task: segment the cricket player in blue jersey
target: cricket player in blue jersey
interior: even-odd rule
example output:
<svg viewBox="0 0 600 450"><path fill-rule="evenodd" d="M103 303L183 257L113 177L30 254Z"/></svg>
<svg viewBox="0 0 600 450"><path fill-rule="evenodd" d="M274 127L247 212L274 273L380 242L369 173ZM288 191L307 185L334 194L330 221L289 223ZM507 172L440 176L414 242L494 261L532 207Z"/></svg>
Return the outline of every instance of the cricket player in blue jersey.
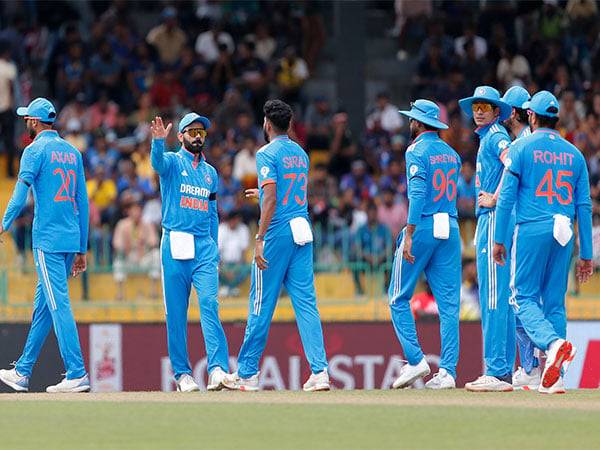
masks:
<svg viewBox="0 0 600 450"><path fill-rule="evenodd" d="M531 340L523 328L517 316L516 318L516 338L519 355L520 365L517 370L513 373L512 384L514 389L533 390L537 390L539 386L541 378L541 369L539 366L539 360L535 354L536 350ZM523 104L530 100L530 96L526 89L520 86L514 86L507 90L502 99L506 103L512 107L512 114L503 123L513 138L513 141L530 135L531 131L529 126L527 110L523 109ZM501 182L495 193L488 193L481 191L478 198L479 206L495 207L500 190Z"/></svg>
<svg viewBox="0 0 600 450"><path fill-rule="evenodd" d="M259 389L259 361L264 350L270 325L282 285L284 285L291 299L303 347L311 369L311 375L303 387L304 391L314 391L329 390L330 386L321 324L316 302L313 267L313 238L309 220L307 198L309 159L303 149L288 137L287 133L292 117L292 111L289 105L279 100L272 100L265 103L263 128L267 142L255 155L260 189L247 192L248 196L259 196L261 213L255 249L249 300L249 314L244 338L238 357L238 369L236 373L226 376L224 384L228 388L246 391L255 391Z"/></svg>
<svg viewBox="0 0 600 450"><path fill-rule="evenodd" d="M559 102L549 91L540 91L523 107L529 110L529 121L533 134L513 143L506 162L506 169L497 207L497 227L494 234L494 260L501 265L506 265L506 242L512 238L510 269L511 303L524 328L536 347L546 352L546 362L539 389L543 393L565 393L562 375L576 354L576 348L566 340L566 318L565 301L570 263L574 243L572 222L577 218L580 244L580 257L576 265L576 275L582 283L592 275L592 212L589 178L585 159L577 148L562 138L555 128L558 119ZM511 213L516 203L516 228L512 237L507 232Z"/></svg>
<svg viewBox="0 0 600 450"><path fill-rule="evenodd" d="M60 352L66 371L66 377L59 383L46 389L49 393L85 392L90 390L89 378L84 365L76 324L71 310L67 281L69 274L76 276L86 270L86 257L89 221L87 192L82 157L79 151L60 137L52 127L57 115L51 102L43 98L36 98L28 106L17 108L17 114L25 119L27 130L33 141L23 152L17 183L3 218L1 233L7 231L26 203L29 189L32 189L35 204L32 237L33 253L38 279L35 295L32 322L23 353L11 370L0 370L0 380L17 391L27 391L31 374L50 329L54 328Z"/></svg>
<svg viewBox="0 0 600 450"><path fill-rule="evenodd" d="M161 117L156 117L151 126L152 135L151 158L152 167L159 173L162 202L162 219L163 233L161 241L161 261L164 303L167 327L168 350L178 392L190 392L199 390L199 386L193 378L187 348L187 316L191 286L195 287L199 303L202 329L207 357L208 390L219 390L223 388L222 381L228 369L228 348L225 334L218 315L218 218L216 198L218 179L216 170L206 162L202 150L210 123L208 119L195 113L189 113L179 121L178 138L182 146L178 152L165 152L165 140L171 128L171 123L165 128Z"/></svg>
<svg viewBox="0 0 600 450"><path fill-rule="evenodd" d="M509 307L509 269L495 265L492 255L494 230L496 225L496 216L495 207L484 207L477 204L476 209L477 222L476 235L477 267L480 298L485 370L484 374L476 380L465 385L468 391L512 391L512 374L516 350L515 337L515 321L513 312ZM499 92L490 86L480 86L475 89L473 96L459 100L459 104L464 113L473 120L478 127L475 131L480 140L476 166L476 192L495 193L500 183L504 167L503 163L511 141L506 129L500 124L511 115L512 107L501 100ZM508 223L509 228L515 225Z"/></svg>
<svg viewBox="0 0 600 450"><path fill-rule="evenodd" d="M430 367L425 359L417 337L415 322L410 306L410 301L421 273L425 273L439 310L441 341L441 359L438 373L424 385L432 389L449 389L455 387L456 370L459 354L459 327L461 272L461 244L456 204L458 175L461 167L460 155L439 137L438 130L449 128L439 118L439 107L432 101L419 99L412 103L410 111L401 111L410 121L410 131L413 142L406 151L406 169L408 180L409 207L407 225L398 237L389 290L389 298L393 325L408 363L401 368L400 375L393 384L393 388L404 388L430 373Z"/></svg>

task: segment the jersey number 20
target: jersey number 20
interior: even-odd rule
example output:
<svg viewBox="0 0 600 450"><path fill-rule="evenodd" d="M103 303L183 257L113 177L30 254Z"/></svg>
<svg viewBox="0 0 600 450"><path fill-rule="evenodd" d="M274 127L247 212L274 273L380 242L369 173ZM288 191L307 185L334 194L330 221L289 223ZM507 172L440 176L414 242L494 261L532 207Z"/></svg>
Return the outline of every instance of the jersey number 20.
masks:
<svg viewBox="0 0 600 450"><path fill-rule="evenodd" d="M67 201L74 202L75 191L76 181L76 174L74 170L70 169L66 171L61 168L57 168L53 171L53 175L59 174L61 179L61 185L54 198L54 202L60 202ZM70 188L72 180L72 190Z"/></svg>

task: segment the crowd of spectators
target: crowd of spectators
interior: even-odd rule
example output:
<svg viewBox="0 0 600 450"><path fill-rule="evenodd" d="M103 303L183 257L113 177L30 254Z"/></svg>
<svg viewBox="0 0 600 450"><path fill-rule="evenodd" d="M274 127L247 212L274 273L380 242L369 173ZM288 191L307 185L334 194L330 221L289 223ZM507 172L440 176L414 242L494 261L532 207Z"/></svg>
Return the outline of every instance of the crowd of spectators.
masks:
<svg viewBox="0 0 600 450"><path fill-rule="evenodd" d="M314 73L328 31L318 2L216 2L176 3L177 7L148 3L149 24L142 24L133 10L144 3L117 1L104 8L92 2L92 11L72 11L73 20L54 25L44 22L43 1L35 14L19 15L18 7L9 21L0 21L0 126L4 137L14 125L13 106L27 103L34 94L33 84L43 82L46 95L54 99L59 110L57 126L63 136L84 153L91 207L91 241L97 265L117 263L116 277L122 281L128 266L140 267L156 280L156 249L160 232L160 199L158 178L151 168L149 122L157 113L172 122L191 109L210 117L213 123L205 147L206 158L219 172L220 235L227 236L219 245L226 270L220 274L227 292L234 294L248 273L236 267L248 262L249 234L257 219L257 204L245 199L242 190L256 186L255 152L264 144L261 126L263 101L276 96L292 104L296 114L290 134L310 153L312 165L309 187L310 213L316 228L318 262L351 261L358 267L390 267L393 239L405 224L407 215L407 185L403 156L409 142L408 123L400 116L393 92L379 92L366 112L363 135L352 134L346 112L338 108L335 99L324 95L308 98L303 85ZM589 162L595 213L600 215L600 78L592 76L600 72L600 26L596 2L586 0L531 2L488 2L483 6L474 3L396 0L397 23L389 38L400 42L398 58L415 61L411 96L436 99L450 128L441 134L462 156L463 166L457 188L461 218L473 220L475 196L474 173L477 144L472 126L458 110L457 99L470 95L476 85L490 84L502 91L518 83L532 92L545 88L555 93L561 101L560 131L580 148ZM178 140L173 133L166 142L169 150L178 150ZM20 128L15 147L22 148L28 140ZM6 139L2 147L11 156L17 152ZM23 248L23 229L16 229L15 237ZM355 270L356 292L365 290ZM141 224L152 226L157 234L142 232ZM465 289L470 292L472 277L465 275ZM8 176L14 176L14 168L9 159Z"/></svg>

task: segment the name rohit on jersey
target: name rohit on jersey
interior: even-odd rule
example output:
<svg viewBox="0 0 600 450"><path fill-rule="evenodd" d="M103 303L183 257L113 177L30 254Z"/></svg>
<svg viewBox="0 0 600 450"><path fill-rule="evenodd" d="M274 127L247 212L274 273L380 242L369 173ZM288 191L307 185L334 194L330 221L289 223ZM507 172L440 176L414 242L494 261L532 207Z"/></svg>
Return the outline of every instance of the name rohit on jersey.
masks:
<svg viewBox="0 0 600 450"><path fill-rule="evenodd" d="M52 151L51 156L51 163L56 162L64 164L77 165L77 159L75 154L70 152Z"/></svg>
<svg viewBox="0 0 600 450"><path fill-rule="evenodd" d="M574 154L566 152L556 152L536 150L533 153L533 159L534 163L538 163L552 165L563 165L572 166L573 164Z"/></svg>
<svg viewBox="0 0 600 450"><path fill-rule="evenodd" d="M181 195L180 206L182 208L195 210L202 211L208 211L208 205L209 207L208 199L210 196L210 192L208 189L190 185L186 184L181 184L180 189L180 193L185 194L196 196L196 197L190 197L186 195ZM197 197L202 197L204 198L195 198Z"/></svg>
<svg viewBox="0 0 600 450"><path fill-rule="evenodd" d="M432 165L444 163L458 163L458 161L455 155L449 154L442 154L440 155L431 155L429 158Z"/></svg>

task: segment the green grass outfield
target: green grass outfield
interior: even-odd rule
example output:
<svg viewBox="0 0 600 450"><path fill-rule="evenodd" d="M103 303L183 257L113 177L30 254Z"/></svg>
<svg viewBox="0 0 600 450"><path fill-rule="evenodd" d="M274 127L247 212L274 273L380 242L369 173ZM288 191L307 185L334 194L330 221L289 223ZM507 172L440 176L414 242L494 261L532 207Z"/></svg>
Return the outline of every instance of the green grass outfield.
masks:
<svg viewBox="0 0 600 450"><path fill-rule="evenodd" d="M600 390L571 391L565 395L546 396L531 392L476 394L461 390L438 392L419 390L399 391L335 391L323 393L281 392L242 393L238 392L197 393L189 394L148 392L136 393L57 395L39 394L0 394L0 449L218 449L372 449L391 448L424 449L451 448L472 450L490 448L556 449L563 448L591 449L600 447Z"/></svg>

